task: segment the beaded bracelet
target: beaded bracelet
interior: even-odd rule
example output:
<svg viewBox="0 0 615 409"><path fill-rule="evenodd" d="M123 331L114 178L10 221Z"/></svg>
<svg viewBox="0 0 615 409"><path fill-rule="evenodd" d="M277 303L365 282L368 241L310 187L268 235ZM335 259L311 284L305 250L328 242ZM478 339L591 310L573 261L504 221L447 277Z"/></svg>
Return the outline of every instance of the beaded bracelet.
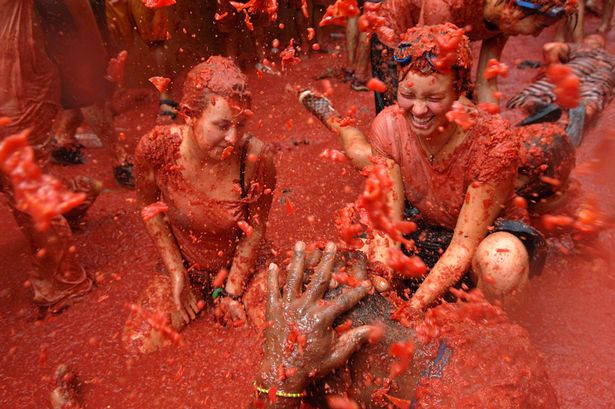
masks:
<svg viewBox="0 0 615 409"><path fill-rule="evenodd" d="M220 297L229 297L235 300L238 300L241 296L237 296L227 293L225 289L221 287L217 287L212 291L211 296L213 300L215 300Z"/></svg>
<svg viewBox="0 0 615 409"><path fill-rule="evenodd" d="M214 300L221 296L225 295L226 293L223 287L217 287L212 291L211 296Z"/></svg>
<svg viewBox="0 0 615 409"><path fill-rule="evenodd" d="M306 396L305 392L294 393L290 393L276 390L275 395L279 397L292 398L302 398ZM254 381L253 385L258 392L264 394L269 394L269 393L271 389L269 389L263 388L257 385L256 381Z"/></svg>

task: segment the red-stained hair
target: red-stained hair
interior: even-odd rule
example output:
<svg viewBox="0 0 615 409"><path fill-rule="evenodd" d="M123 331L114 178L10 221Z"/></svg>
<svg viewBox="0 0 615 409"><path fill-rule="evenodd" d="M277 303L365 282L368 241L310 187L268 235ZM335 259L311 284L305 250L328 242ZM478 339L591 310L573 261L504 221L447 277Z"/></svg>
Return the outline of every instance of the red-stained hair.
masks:
<svg viewBox="0 0 615 409"><path fill-rule="evenodd" d="M192 117L199 116L207 107L211 101L214 95L235 99L249 106L251 102L251 96L247 89L247 78L230 58L219 56L212 56L206 61L193 67L188 74L183 86L183 94L180 105L182 112L188 116Z"/></svg>

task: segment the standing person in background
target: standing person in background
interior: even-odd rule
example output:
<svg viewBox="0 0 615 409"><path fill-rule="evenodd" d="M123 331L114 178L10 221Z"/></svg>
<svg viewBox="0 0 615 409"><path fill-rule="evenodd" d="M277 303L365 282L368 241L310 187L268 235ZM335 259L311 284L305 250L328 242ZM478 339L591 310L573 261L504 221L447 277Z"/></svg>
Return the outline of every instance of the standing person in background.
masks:
<svg viewBox="0 0 615 409"><path fill-rule="evenodd" d="M154 65L154 75L159 76L168 76L167 51L167 42L171 36L172 12L169 6L154 9L146 7L142 0L106 0L107 25L109 32L110 42L115 50L136 50L139 41L143 42L153 55ZM159 99L160 110L159 115L175 119L177 112L177 103L168 97L168 93L162 92Z"/></svg>
<svg viewBox="0 0 615 409"><path fill-rule="evenodd" d="M546 27L553 24L574 11L574 2L570 0L468 0L461 1L444 0L385 0L380 9L380 15L386 19L385 25L377 29L376 36L372 36L371 55L373 76L382 80L387 86L385 93L376 93L376 114L396 100L397 84L396 66L393 57L393 50L399 42L399 36L415 25L430 25L450 22L462 28L469 27L467 34L471 41L482 41L476 80L476 95L478 102L498 103L494 93L497 89L496 79L485 80L484 73L490 59L500 59L508 37L520 35L537 35Z"/></svg>
<svg viewBox="0 0 615 409"><path fill-rule="evenodd" d="M358 22L358 17L352 17L348 19L346 27L347 55L347 64L344 79L351 82L351 88L355 91L368 91L366 84L369 77L370 51L370 42L367 33L359 31ZM359 5L363 10L364 1L360 1ZM380 1L371 1L371 3L380 3Z"/></svg>
<svg viewBox="0 0 615 409"><path fill-rule="evenodd" d="M33 0L0 0L0 89L0 117L7 117L10 121L7 126L0 127L0 140L25 129L31 129L28 142L33 149L39 165L44 168L50 157L51 140L49 132L54 118L59 110L60 90L58 74L43 47L45 40L38 17L35 13ZM0 176L0 190L7 197L9 206L18 225L28 240L35 263L35 268L31 270L30 282L34 293L34 302L52 313L59 312L91 290L92 281L81 266L69 225L64 217L56 217L47 231L37 230L30 216L16 208L15 197L6 179ZM82 186L91 193L90 204L101 189L90 179L82 179Z"/></svg>
<svg viewBox="0 0 615 409"><path fill-rule="evenodd" d="M59 0L49 1L35 0L36 9L41 19L44 32L47 39L46 46L47 53L60 73L61 103L63 110L58 116L54 129L55 144L51 157L57 162L64 164L75 164L84 163L80 145L76 138L77 129L85 119L96 135L100 137L104 144L112 148L115 161L113 172L118 183L133 187L132 166L115 130L113 124L113 118L107 102L112 86L105 78L108 57L99 25L101 9L99 3L94 2L98 16L98 21L88 0L71 1Z"/></svg>

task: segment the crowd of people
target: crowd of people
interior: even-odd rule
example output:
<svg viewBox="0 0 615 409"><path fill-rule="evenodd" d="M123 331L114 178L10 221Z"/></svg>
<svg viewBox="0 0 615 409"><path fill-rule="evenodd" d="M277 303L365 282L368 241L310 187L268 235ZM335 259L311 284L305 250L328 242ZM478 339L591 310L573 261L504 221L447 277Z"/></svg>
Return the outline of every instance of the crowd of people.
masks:
<svg viewBox="0 0 615 409"><path fill-rule="evenodd" d="M164 339L209 310L225 326L256 325L265 336L263 364L255 377L254 407L300 407L302 400L323 408L326 395L363 407L425 407L430 398L444 407L458 407L463 402L484 402L495 394L497 379L484 379L482 394L453 386L438 398L426 385L433 379L464 370L470 380L493 374L493 362L470 370L463 365L480 343L472 331L490 332L483 322L495 323L491 339L506 340L517 359L509 371L523 373L527 395L500 392L501 407L555 407L557 403L543 366L526 338L509 339L517 330L491 302L515 295L544 268L548 242L532 220L568 200L575 155L584 131L611 100L615 76L615 57L605 50L614 1L604 0L599 33L583 36L583 8L597 5L568 0L408 0L313 2L210 2L183 6L172 1L138 0L76 1L0 0L2 26L0 60L0 156L9 164L11 136L29 128L28 142L38 165L45 173L50 161L70 166L84 162L79 130L88 127L113 154L113 177L123 188L134 189L145 227L168 274L152 280L136 305L154 305L164 317L157 328L140 325L144 315L135 310L126 324L124 342L146 353L161 347ZM341 223L342 239L315 250L298 241L281 292L279 267L272 263L266 270L257 264L276 187L275 152L266 142L244 131L252 116L252 97L242 70L255 62L273 73L296 55L318 52L327 40L319 23L323 13L345 26L347 60L341 75L354 91L374 91L375 115L367 134L351 124L325 96L307 88L298 91L298 101L339 138L344 157L367 178L365 191ZM47 229L36 224L22 186L16 183L14 168L1 164L0 185L17 223L28 238L36 265L30 278L36 304L55 315L89 293L93 280L80 264L71 230L102 190L100 182L85 176L63 182L66 189L82 195L79 208L52 218ZM143 134L134 152L128 152L114 124L114 100L126 90L121 52L148 54L149 68L133 58L128 72L151 71L162 78L175 77L183 68L171 52L185 27L197 27L191 36L212 40L194 53L179 98L173 99L165 86L159 86L157 126ZM546 73L508 102L507 108L522 108L528 116L517 128L501 117L497 77L507 74L500 60L509 36L534 35L558 23L563 37L544 46ZM425 335L436 317L460 315L469 304L480 310L480 317L441 325L460 325L468 338L463 342ZM51 399L55 407L79 406L64 366ZM265 280L264 311L244 301L247 290ZM477 63L472 59L471 41L482 41ZM346 366L349 377L336 370Z"/></svg>

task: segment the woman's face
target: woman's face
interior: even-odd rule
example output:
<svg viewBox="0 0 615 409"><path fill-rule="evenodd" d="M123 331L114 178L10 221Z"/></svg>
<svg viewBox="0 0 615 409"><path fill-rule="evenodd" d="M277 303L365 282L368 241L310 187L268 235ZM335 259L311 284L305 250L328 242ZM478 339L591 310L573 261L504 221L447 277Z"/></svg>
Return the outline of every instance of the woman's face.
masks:
<svg viewBox="0 0 615 409"><path fill-rule="evenodd" d="M222 97L217 95L213 95L210 102L199 118L193 122L193 129L197 146L210 157L214 159L220 159L222 155L223 150L229 146L235 146L243 134L247 118L246 112L248 108L246 104L233 99Z"/></svg>
<svg viewBox="0 0 615 409"><path fill-rule="evenodd" d="M438 73L427 75L422 75L410 70L399 85L397 98L399 107L404 111L413 132L420 137L429 138L440 133L441 128L449 124L445 114L451 110L453 102L457 100L457 94L455 90L455 74L442 74Z"/></svg>

